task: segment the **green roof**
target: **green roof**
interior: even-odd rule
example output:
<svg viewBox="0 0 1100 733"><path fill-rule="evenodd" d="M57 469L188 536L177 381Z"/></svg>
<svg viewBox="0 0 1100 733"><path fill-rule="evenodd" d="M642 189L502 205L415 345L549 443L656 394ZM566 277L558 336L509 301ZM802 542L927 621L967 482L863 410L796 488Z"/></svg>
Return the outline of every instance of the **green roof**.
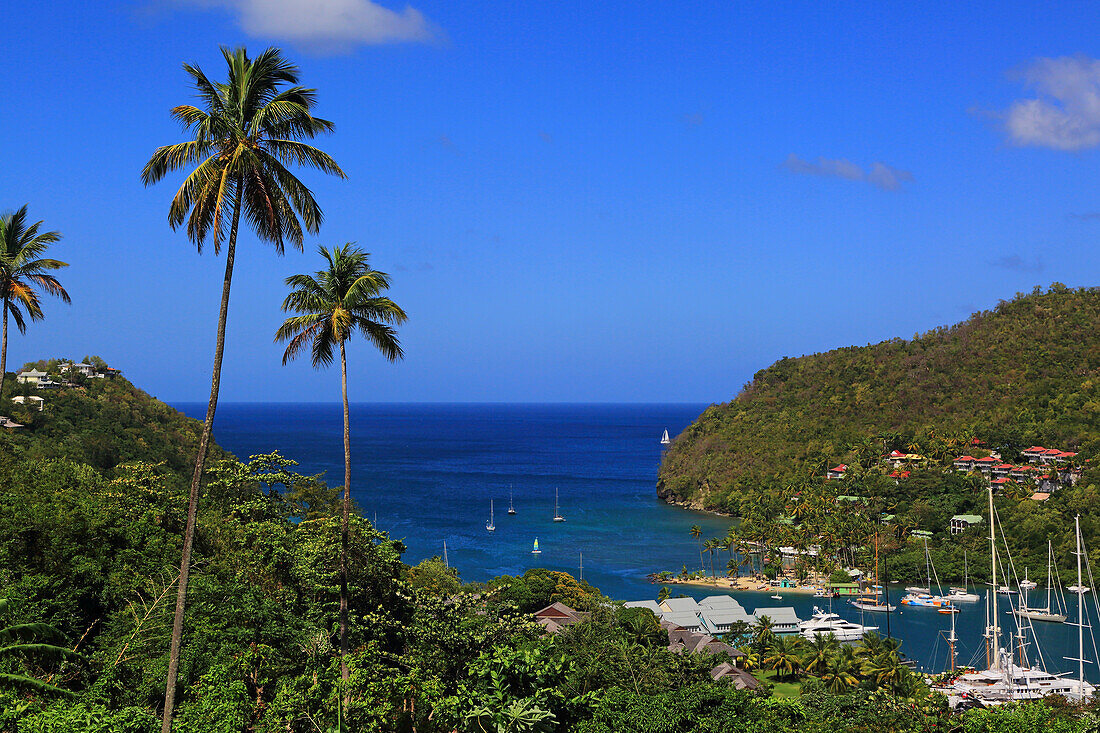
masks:
<svg viewBox="0 0 1100 733"><path fill-rule="evenodd" d="M857 501L863 501L863 498L858 496L841 495L837 496L837 501L850 501L848 502Z"/></svg>
<svg viewBox="0 0 1100 733"><path fill-rule="evenodd" d="M975 524L983 522L983 517L979 515L967 514L961 514L959 515L954 515L951 519L951 521L963 521L971 524Z"/></svg>
<svg viewBox="0 0 1100 733"><path fill-rule="evenodd" d="M912 536L920 538L931 538L933 534L931 531L921 530L913 530L911 533Z"/></svg>

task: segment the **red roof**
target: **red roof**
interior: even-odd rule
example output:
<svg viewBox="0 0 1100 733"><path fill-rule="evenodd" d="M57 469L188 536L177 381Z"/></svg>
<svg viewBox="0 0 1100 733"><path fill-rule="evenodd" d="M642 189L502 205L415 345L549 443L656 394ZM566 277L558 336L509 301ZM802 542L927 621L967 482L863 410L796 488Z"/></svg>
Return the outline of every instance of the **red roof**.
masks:
<svg viewBox="0 0 1100 733"><path fill-rule="evenodd" d="M1067 458L1072 457L1077 455L1077 453L1075 452L1061 452L1059 456L1060 457L1065 457Z"/></svg>
<svg viewBox="0 0 1100 733"><path fill-rule="evenodd" d="M1001 464L996 466L993 468L1000 469L1007 469L1011 470L1015 467L1011 464Z"/></svg>
<svg viewBox="0 0 1100 733"><path fill-rule="evenodd" d="M830 468L830 472L844 472L847 468L847 464L841 464L831 469Z"/></svg>
<svg viewBox="0 0 1100 733"><path fill-rule="evenodd" d="M968 455L967 455L959 457L954 462L971 461L975 460L974 458Z"/></svg>
<svg viewBox="0 0 1100 733"><path fill-rule="evenodd" d="M1021 452L1024 453L1035 452L1042 452L1046 450L1043 446L1033 446Z"/></svg>
<svg viewBox="0 0 1100 733"><path fill-rule="evenodd" d="M1061 454L1062 451L1055 449L1048 449L1043 451L1042 455L1049 455L1053 456Z"/></svg>
<svg viewBox="0 0 1100 733"><path fill-rule="evenodd" d="M989 463L995 462L996 459L995 459L991 457L986 457L982 458L976 459L976 462Z"/></svg>
<svg viewBox="0 0 1100 733"><path fill-rule="evenodd" d="M895 450L891 452L890 457L894 458L899 457L905 457L906 454L897 450Z"/></svg>
<svg viewBox="0 0 1100 733"><path fill-rule="evenodd" d="M906 478L910 476L910 471L895 471L888 475L894 478Z"/></svg>
<svg viewBox="0 0 1100 733"><path fill-rule="evenodd" d="M994 480L990 483L994 484L998 484L998 485L1007 483L1010 480L1007 478L999 478Z"/></svg>

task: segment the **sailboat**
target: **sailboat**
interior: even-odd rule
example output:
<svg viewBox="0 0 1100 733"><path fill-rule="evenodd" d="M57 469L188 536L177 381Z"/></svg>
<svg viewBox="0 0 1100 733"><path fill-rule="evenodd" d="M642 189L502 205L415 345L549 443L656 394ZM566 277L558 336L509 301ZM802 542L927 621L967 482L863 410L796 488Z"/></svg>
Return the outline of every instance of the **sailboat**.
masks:
<svg viewBox="0 0 1100 733"><path fill-rule="evenodd" d="M1015 701L1038 700L1050 695L1061 695L1072 701L1087 701L1093 697L1096 688L1084 680L1083 629L1087 624L1084 614L1083 594L1089 590L1081 584L1081 541L1079 517L1076 521L1077 559L1077 585L1071 588L1078 596L1078 657L1071 660L1079 663L1077 680L1048 672L1041 663L1038 667L1029 665L1023 650L1023 625L1019 627L1019 660L1014 659L1013 651L1000 646L1000 629L997 617L997 571L998 567L992 487L988 492L990 521L991 591L988 595L990 611L985 637L987 641L987 669L964 673L953 678L937 689L945 694L952 709L960 704L997 705Z"/></svg>
<svg viewBox="0 0 1100 733"><path fill-rule="evenodd" d="M941 594L934 595L923 589L918 590L912 590L899 602L903 605L917 607L928 607L939 608L952 607L949 601L945 600ZM924 545L926 560L926 575L927 587L931 589L933 569L926 539ZM937 592L940 590L937 575Z"/></svg>
<svg viewBox="0 0 1100 733"><path fill-rule="evenodd" d="M671 442L667 429L665 429L660 440L660 445L669 445Z"/></svg>
<svg viewBox="0 0 1100 733"><path fill-rule="evenodd" d="M509 507L507 513L509 515L515 515L516 511L513 504L512 495L512 489L510 485L510 496Z"/></svg>
<svg viewBox="0 0 1100 733"><path fill-rule="evenodd" d="M533 547L532 554L541 554L541 549L540 551L539 546L537 538L535 538Z"/></svg>
<svg viewBox="0 0 1100 733"><path fill-rule="evenodd" d="M1042 608L1028 606L1028 597L1025 592L1022 604L1017 608L1012 610L1013 614L1020 618L1024 618L1055 623L1064 623L1067 618L1064 601L1061 597L1060 589L1054 593L1054 601L1056 606L1052 609L1052 588L1054 584L1054 576L1051 571L1054 561L1052 542L1048 539L1048 555L1047 594L1046 606ZM1021 581L1020 588L1026 588L1025 584Z"/></svg>
<svg viewBox="0 0 1100 733"><path fill-rule="evenodd" d="M555 488L555 505L553 521L556 522L564 522L565 518L560 514L558 506L558 490L559 489Z"/></svg>
<svg viewBox="0 0 1100 733"><path fill-rule="evenodd" d="M949 587L949 593L946 598L952 602L976 602L980 600L980 596L975 593L970 593L968 589L968 569L966 552L964 548L964 584L960 587Z"/></svg>
<svg viewBox="0 0 1100 733"><path fill-rule="evenodd" d="M1028 579L1028 570L1029 569L1025 568L1025 579L1019 583L1019 587L1023 590L1028 591L1033 590L1038 587L1035 582Z"/></svg>
<svg viewBox="0 0 1100 733"><path fill-rule="evenodd" d="M486 531L492 532L496 530L495 524L495 520L493 508L493 501L491 498L491 511L489 520L486 525Z"/></svg>
<svg viewBox="0 0 1100 733"><path fill-rule="evenodd" d="M878 535L876 532L875 539L875 573L874 580L871 586L856 598L849 601L850 604L861 611L884 612L890 613L897 608L880 598L880 593L881 587L878 583Z"/></svg>

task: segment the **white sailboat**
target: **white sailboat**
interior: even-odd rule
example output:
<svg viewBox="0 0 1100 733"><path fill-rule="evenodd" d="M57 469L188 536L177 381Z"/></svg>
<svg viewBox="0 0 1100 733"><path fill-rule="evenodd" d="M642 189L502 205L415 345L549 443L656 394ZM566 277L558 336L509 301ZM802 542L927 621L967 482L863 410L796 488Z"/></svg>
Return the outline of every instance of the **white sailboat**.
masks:
<svg viewBox="0 0 1100 733"><path fill-rule="evenodd" d="M509 515L515 515L516 511L513 504L513 495L512 488L510 485L509 506L507 513Z"/></svg>
<svg viewBox="0 0 1100 733"><path fill-rule="evenodd" d="M1046 607L1031 607L1028 603L1028 596L1025 592L1022 605L1012 611L1017 617L1056 623L1064 623L1067 618L1064 600L1061 596L1060 589L1056 586L1052 569L1054 562L1052 543L1048 539L1048 562ZM1021 582L1020 587L1025 589L1025 584ZM1052 591L1054 604L1052 608Z"/></svg>
<svg viewBox="0 0 1100 733"><path fill-rule="evenodd" d="M937 594L932 594L930 590L932 586L932 576L935 571L931 561L927 543L927 539L924 539L924 548L926 559L926 580L928 589L914 587L906 588L910 592L901 599L900 603L907 606L920 607L948 608L952 607L950 602L942 596L937 574L936 581Z"/></svg>
<svg viewBox="0 0 1100 733"><path fill-rule="evenodd" d="M969 592L968 575L968 568L966 552L964 549L964 584L960 587L950 587L947 599L952 602L976 602L980 600L979 594Z"/></svg>
<svg viewBox="0 0 1100 733"><path fill-rule="evenodd" d="M493 507L493 500L491 499L490 505L491 509L490 516L489 520L486 525L486 531L492 532L496 530L495 523L495 519Z"/></svg>
<svg viewBox="0 0 1100 733"><path fill-rule="evenodd" d="M558 490L559 489L555 488L555 506L553 520L555 522L562 522L566 521L564 517L560 514L559 510L558 501Z"/></svg>
<svg viewBox="0 0 1100 733"><path fill-rule="evenodd" d="M671 442L667 429L665 429L660 440L660 445L669 445Z"/></svg>

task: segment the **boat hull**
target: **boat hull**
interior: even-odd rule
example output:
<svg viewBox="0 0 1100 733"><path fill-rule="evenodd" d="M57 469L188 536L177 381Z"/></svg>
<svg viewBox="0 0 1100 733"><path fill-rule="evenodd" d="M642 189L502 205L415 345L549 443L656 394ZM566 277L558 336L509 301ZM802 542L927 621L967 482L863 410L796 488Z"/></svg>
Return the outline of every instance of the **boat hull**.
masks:
<svg viewBox="0 0 1100 733"><path fill-rule="evenodd" d="M1013 615L1023 618L1054 623L1064 623L1068 617L1064 614L1052 613L1040 610L1024 609L1017 609L1012 611Z"/></svg>

